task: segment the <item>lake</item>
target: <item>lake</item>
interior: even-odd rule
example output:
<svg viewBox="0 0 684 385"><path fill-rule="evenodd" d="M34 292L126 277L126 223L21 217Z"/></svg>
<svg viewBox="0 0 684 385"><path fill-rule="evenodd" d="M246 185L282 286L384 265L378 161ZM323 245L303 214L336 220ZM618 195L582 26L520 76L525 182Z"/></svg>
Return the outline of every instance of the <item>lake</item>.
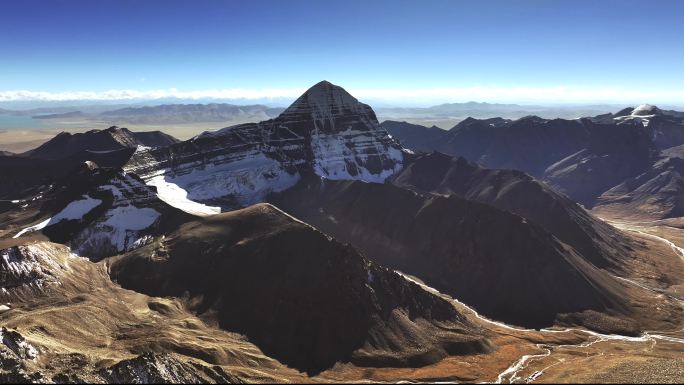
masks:
<svg viewBox="0 0 684 385"><path fill-rule="evenodd" d="M65 127L65 125L48 120L34 119L30 116L25 116L5 114L0 114L0 131L18 130L35 129L52 129Z"/></svg>

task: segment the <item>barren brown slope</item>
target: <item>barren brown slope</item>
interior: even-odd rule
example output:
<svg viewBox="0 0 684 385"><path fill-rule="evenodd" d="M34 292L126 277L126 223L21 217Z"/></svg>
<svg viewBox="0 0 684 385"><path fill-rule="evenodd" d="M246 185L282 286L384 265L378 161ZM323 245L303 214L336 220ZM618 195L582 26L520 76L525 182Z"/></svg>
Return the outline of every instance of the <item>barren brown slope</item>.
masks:
<svg viewBox="0 0 684 385"><path fill-rule="evenodd" d="M489 348L479 329L472 325L446 301L425 291L396 274L365 259L350 246L342 244L266 203L241 210L204 218L187 224L164 240L116 258L111 265L112 277L125 287L154 296L184 297L189 308L207 320L213 320L224 329L244 334L267 354L290 366L315 374L343 360L364 366L419 366L436 362L447 355L481 352Z"/></svg>
<svg viewBox="0 0 684 385"><path fill-rule="evenodd" d="M515 324L533 327L549 326L555 322L560 314L593 310L627 319L632 312L631 300L620 282L589 263L573 249L560 241L541 227L521 217L490 206L453 196L447 197L420 194L391 185L313 180L307 184L302 184L274 199L279 206L341 240L350 242L379 263L417 276L430 285L463 301L489 317ZM623 324L600 321L607 330L631 330Z"/></svg>
<svg viewBox="0 0 684 385"><path fill-rule="evenodd" d="M153 298L124 289L110 281L106 262L96 263L75 256L64 246L46 241L0 250L0 302L9 305L9 310L0 310L0 325L6 329L0 330L0 380L10 383L49 382L66 383L118 383L122 381L134 383L279 382L300 382L306 377L265 356L260 350L241 335L224 331L202 321L183 308L180 302L172 299Z"/></svg>
<svg viewBox="0 0 684 385"><path fill-rule="evenodd" d="M649 170L635 177L628 179L602 194L593 210L598 215L616 220L657 220L684 216L684 159L678 156L664 157L653 165Z"/></svg>
<svg viewBox="0 0 684 385"><path fill-rule="evenodd" d="M418 156L409 162L403 171L391 179L394 185L425 193L434 193L442 195L456 195L467 199L485 203L516 214L539 224L563 242L571 246L587 260L598 267L623 268L625 259L630 257L632 240L618 230L594 217L568 198L527 174L516 170L497 170L484 168L460 157L456 158L435 152Z"/></svg>

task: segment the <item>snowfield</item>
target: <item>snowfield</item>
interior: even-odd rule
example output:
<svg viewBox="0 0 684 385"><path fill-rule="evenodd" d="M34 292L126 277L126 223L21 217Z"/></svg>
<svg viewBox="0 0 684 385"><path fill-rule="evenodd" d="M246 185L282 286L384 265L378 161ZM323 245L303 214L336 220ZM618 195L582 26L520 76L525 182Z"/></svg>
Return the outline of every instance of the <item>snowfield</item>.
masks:
<svg viewBox="0 0 684 385"><path fill-rule="evenodd" d="M279 162L259 152L247 154L243 157L227 163L209 163L203 166L195 167L183 175L164 174L158 175L147 181L148 185L157 186L160 199L173 206L189 213L199 215L210 215L220 212L220 208L203 205L198 202L233 196L240 205L248 205L262 201L269 193L283 191L293 186L299 181L300 177L299 173L291 174L284 169Z"/></svg>
<svg viewBox="0 0 684 385"><path fill-rule="evenodd" d="M186 212L190 214L202 216L217 214L221 212L220 207L215 207L202 204L188 199L188 192L176 184L167 181L168 177L164 175L160 175L150 179L147 183L149 185L157 188L157 196L163 201L170 205Z"/></svg>
<svg viewBox="0 0 684 385"><path fill-rule="evenodd" d="M376 138L380 133L372 132L365 132L348 129L339 133L333 134L316 132L312 133L311 144L315 159L313 167L316 174L327 179L338 180L352 180L356 179L376 183L383 183L388 177L401 170L403 162L403 155L401 150L385 145ZM370 157L381 157L386 156L395 164L394 168L384 169L378 174L373 173L365 167ZM356 169L355 176L349 171L349 167Z"/></svg>
<svg viewBox="0 0 684 385"><path fill-rule="evenodd" d="M132 205L126 205L111 209L105 213L103 220L94 223L76 236L72 242L72 247L77 254L92 255L101 255L103 250L107 250L117 252L121 252L129 250L140 244L139 240L140 236L139 232L146 229L155 223L161 214L152 208L139 208Z"/></svg>
<svg viewBox="0 0 684 385"><path fill-rule="evenodd" d="M61 211L56 215L38 224L24 229L14 236L13 238L17 238L27 233L33 232L58 223L64 220L80 220L93 209L101 204L101 200L91 198L84 194L83 199L74 201L70 203Z"/></svg>

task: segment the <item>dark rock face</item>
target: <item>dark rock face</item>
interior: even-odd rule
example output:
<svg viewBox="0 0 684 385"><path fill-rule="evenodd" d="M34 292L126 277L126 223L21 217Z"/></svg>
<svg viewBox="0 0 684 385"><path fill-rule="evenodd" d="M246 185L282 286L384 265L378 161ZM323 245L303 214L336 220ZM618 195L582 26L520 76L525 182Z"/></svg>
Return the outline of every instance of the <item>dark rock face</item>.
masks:
<svg viewBox="0 0 684 385"><path fill-rule="evenodd" d="M587 146L568 157L557 162L546 169L543 179L577 201L590 207L594 205L596 197L624 180L647 170L656 158L658 152L647 133L639 123L629 123L617 125L598 125L587 122L591 133Z"/></svg>
<svg viewBox="0 0 684 385"><path fill-rule="evenodd" d="M415 151L430 152L441 145L441 140L447 135L447 131L435 126L430 127L426 127L405 122L393 121L389 120L382 122L381 126L385 129L395 138L400 138L401 145Z"/></svg>
<svg viewBox="0 0 684 385"><path fill-rule="evenodd" d="M47 189L49 185L53 184L73 173L77 169L86 161L91 161L103 167L110 167L119 168L125 164L133 153L135 149L125 148L118 150L104 153L81 151L62 159L40 159L19 156L5 157L0 157L0 174L3 178L3 183L0 183L0 199L17 200L33 195L37 195Z"/></svg>
<svg viewBox="0 0 684 385"><path fill-rule="evenodd" d="M216 319L222 328L245 334L267 354L290 366L315 374L339 361L350 361L361 365L380 366L418 366L432 363L450 354L473 352L487 350L487 344L478 331L446 301L427 292L393 272L366 260L349 245L344 245L268 205L258 205L243 210L204 218L200 221L188 223L160 244L148 246L118 258L111 265L111 276L125 287L154 296L189 296L188 305L201 316Z"/></svg>
<svg viewBox="0 0 684 385"><path fill-rule="evenodd" d="M453 195L449 197L421 194L386 184L368 184L357 182L314 181L309 184L303 183L273 199L275 204L336 238L353 244L378 263L419 277L431 286L462 300L487 316L510 323L532 327L550 326L559 314L578 312L590 309L605 312L627 313L629 306L621 284L586 261L576 250L561 242L540 226L519 216L479 203L469 201Z"/></svg>
<svg viewBox="0 0 684 385"><path fill-rule="evenodd" d="M191 383L244 383L239 377L227 372L220 367L211 367L193 363L180 362L170 355L163 354L146 353L132 359L122 361L106 369L100 371L99 375L108 383L132 384Z"/></svg>
<svg viewBox="0 0 684 385"><path fill-rule="evenodd" d="M39 351L25 340L21 334L14 330L9 330L4 327L0 330L0 381L11 384L24 383L92 383L139 384L162 383L241 383L245 382L239 377L227 372L219 366L210 366L191 361L183 362L168 354L145 353L132 359L123 360L110 367L96 371L85 365L86 361L82 355L74 354L71 362L56 373L46 374L35 366L35 360L39 355Z"/></svg>
<svg viewBox="0 0 684 385"><path fill-rule="evenodd" d="M355 179L380 182L401 169L403 161L402 149L379 124L372 109L354 98L341 88L324 81L313 86L275 119L257 123L237 125L212 133L205 133L193 139L163 148L136 151L125 170L137 173L145 179L160 178L187 191L192 200L211 202L229 208L242 207L262 200L269 193L282 191L296 184L302 173L314 173L326 179Z"/></svg>
<svg viewBox="0 0 684 385"><path fill-rule="evenodd" d="M26 384L35 383L43 380L43 376L37 372L33 372L26 364L26 362L35 359L38 355L38 351L30 344L25 339L22 335L15 330L11 330L4 327L0 328L0 381L10 384L19 383Z"/></svg>
<svg viewBox="0 0 684 385"><path fill-rule="evenodd" d="M39 354L37 349L27 342L21 334L14 330L9 330L3 326L0 332L0 346L3 350L7 349L19 359L23 360L36 358Z"/></svg>
<svg viewBox="0 0 684 385"><path fill-rule="evenodd" d="M467 161L463 158L456 158L440 153L432 153L419 156L408 163L404 169L391 180L394 185L424 193L433 193L441 195L454 195L480 202L517 214L542 226L549 232L565 243L571 246L587 260L599 267L614 266L628 255L629 240L616 230L593 217L578 205L545 184L520 171L487 169Z"/></svg>
<svg viewBox="0 0 684 385"><path fill-rule="evenodd" d="M74 172L53 185L35 204L36 213L26 222L15 223L24 229L16 233L13 237L21 237L39 230L52 241L69 245L76 254L97 260L142 246L154 237L176 228L180 224L194 217L170 206L156 196L154 187L146 186L142 180L133 174L126 174L119 170L110 168L99 168L92 162L87 162Z"/></svg>
<svg viewBox="0 0 684 385"><path fill-rule="evenodd" d="M60 283L62 275L67 268L64 264L51 258L50 252L40 245L22 245L0 250L0 300L6 302L15 300L27 294L39 294L49 289L52 285Z"/></svg>
<svg viewBox="0 0 684 385"><path fill-rule="evenodd" d="M654 142L659 149L666 149L684 144L684 116L657 115L650 118L647 128Z"/></svg>
<svg viewBox="0 0 684 385"><path fill-rule="evenodd" d="M171 145L179 142L179 140L170 135L164 133L160 131L149 131L147 132L131 132L134 138L138 140L142 146L151 147L163 147Z"/></svg>
<svg viewBox="0 0 684 385"><path fill-rule="evenodd" d="M124 128L114 126L104 130L92 130L85 133L81 133L73 134L65 132L61 133L49 141L35 149L20 155L27 156L38 159L62 159L76 154L83 151L97 152L118 150L126 148L135 148L139 146L146 146L150 147L165 146L178 142L175 138L158 131L137 133Z"/></svg>
<svg viewBox="0 0 684 385"><path fill-rule="evenodd" d="M657 156L657 149L641 122L629 120L617 125L612 119L547 120L532 116L513 121L504 120L499 118L486 120L466 119L447 132L432 140L433 149L450 155L463 156L488 168L521 170L548 183L574 200L591 208L599 195L622 181L647 169ZM427 136L428 129L424 128L416 128Z"/></svg>
<svg viewBox="0 0 684 385"><path fill-rule="evenodd" d="M600 214L604 214L610 217L615 216L622 218L645 219L654 220L684 216L684 160L678 157L664 157L649 170L625 181L605 192L599 197L595 211Z"/></svg>

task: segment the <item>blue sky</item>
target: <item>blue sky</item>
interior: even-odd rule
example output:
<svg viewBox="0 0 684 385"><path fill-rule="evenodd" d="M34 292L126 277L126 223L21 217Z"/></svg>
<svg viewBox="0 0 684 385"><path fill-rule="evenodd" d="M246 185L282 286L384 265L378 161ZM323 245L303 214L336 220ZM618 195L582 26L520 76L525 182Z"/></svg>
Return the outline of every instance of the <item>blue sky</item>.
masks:
<svg viewBox="0 0 684 385"><path fill-rule="evenodd" d="M613 101L618 102L648 98L655 102L684 103L684 22L684 1L482 1L195 1L45 1L17 0L2 2L0 10L0 98L18 97L16 91L34 91L22 97L98 97L108 90L137 91L143 96L193 91L200 95L205 90L226 90L264 96L295 93L320 80L326 79L371 98L410 99L413 90L416 98L450 101L557 101L562 102Z"/></svg>

